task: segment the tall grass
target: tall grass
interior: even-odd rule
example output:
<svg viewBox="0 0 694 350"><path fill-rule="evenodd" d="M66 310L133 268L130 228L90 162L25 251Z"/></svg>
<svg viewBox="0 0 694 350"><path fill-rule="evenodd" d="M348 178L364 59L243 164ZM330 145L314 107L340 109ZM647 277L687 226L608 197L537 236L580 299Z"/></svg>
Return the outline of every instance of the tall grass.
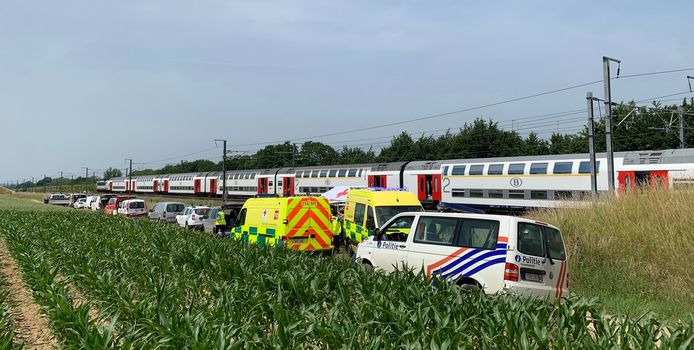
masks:
<svg viewBox="0 0 694 350"><path fill-rule="evenodd" d="M694 311L694 191L658 192L642 191L636 195L611 198L594 204L586 209L564 208L528 213L530 217L556 225L563 230L570 258L570 284L572 291L585 296L601 296L609 306L618 310L633 311L654 310L666 315L686 316Z"/></svg>

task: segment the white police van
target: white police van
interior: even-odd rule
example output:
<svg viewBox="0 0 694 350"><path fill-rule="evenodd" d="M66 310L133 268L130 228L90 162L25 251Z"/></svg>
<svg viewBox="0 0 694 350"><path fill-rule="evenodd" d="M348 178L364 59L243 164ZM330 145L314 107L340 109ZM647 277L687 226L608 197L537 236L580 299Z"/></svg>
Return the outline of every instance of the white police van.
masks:
<svg viewBox="0 0 694 350"><path fill-rule="evenodd" d="M414 212L400 213L390 220L373 236L359 245L356 254L357 261L389 272L405 266L418 272L423 269L430 278L437 276L457 283L467 288L482 288L485 293L494 293L507 289L526 295L540 297L560 298L568 294L568 266L562 234L558 228L545 223L522 218L498 215Z"/></svg>

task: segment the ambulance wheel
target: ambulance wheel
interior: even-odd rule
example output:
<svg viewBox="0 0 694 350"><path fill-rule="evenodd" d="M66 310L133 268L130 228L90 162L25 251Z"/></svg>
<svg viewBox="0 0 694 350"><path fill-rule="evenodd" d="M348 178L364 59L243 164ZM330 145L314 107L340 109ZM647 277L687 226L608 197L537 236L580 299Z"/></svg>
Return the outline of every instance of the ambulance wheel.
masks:
<svg viewBox="0 0 694 350"><path fill-rule="evenodd" d="M353 257L355 256L355 252L350 241L348 241L346 245L346 251L349 257Z"/></svg>
<svg viewBox="0 0 694 350"><path fill-rule="evenodd" d="M365 260L363 262L363 266L368 270L373 270L374 267L373 266L369 261Z"/></svg>

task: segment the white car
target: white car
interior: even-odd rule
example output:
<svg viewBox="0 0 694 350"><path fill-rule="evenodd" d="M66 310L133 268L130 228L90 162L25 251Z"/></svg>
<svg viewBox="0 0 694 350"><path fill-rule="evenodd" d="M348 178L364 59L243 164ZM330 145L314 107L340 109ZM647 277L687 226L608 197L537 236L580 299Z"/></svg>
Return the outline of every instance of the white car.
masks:
<svg viewBox="0 0 694 350"><path fill-rule="evenodd" d="M556 227L544 223L522 218L498 215L416 212L409 212L396 215L371 237L357 246L356 261L390 272L406 266L418 272L423 270L429 278L439 277L456 283L465 288L475 289L480 288L486 293L495 293L508 289L520 294L542 298L547 297L558 299L568 294L568 266L562 234Z"/></svg>
<svg viewBox="0 0 694 350"><path fill-rule="evenodd" d="M199 206L197 207L188 207L184 210L183 214L176 216L177 224L181 227L192 229L202 229L202 220L207 217L211 208L206 206Z"/></svg>
<svg viewBox="0 0 694 350"><path fill-rule="evenodd" d="M132 199L121 202L123 207L119 207L118 211L119 215L123 215L123 216L131 218L140 217L146 217L147 215L146 204L144 200L140 199Z"/></svg>
<svg viewBox="0 0 694 350"><path fill-rule="evenodd" d="M72 205L74 209L81 209L85 208L86 202L86 198L80 198L78 199L72 204L74 205Z"/></svg>

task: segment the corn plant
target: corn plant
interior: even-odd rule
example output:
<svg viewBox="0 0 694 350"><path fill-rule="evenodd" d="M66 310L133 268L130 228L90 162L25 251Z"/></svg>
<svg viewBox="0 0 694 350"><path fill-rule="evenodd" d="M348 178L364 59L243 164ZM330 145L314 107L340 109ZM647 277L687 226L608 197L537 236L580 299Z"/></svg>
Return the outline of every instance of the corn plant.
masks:
<svg viewBox="0 0 694 350"><path fill-rule="evenodd" d="M71 284L80 290L111 326L107 329L93 320L79 319L79 309L66 307L65 314L48 312L55 325L82 323L69 329L77 335L61 335L67 344L108 344L120 347L178 349L291 348L340 349L426 349L480 348L511 349L562 348L629 348L640 347L687 348L692 343L694 320L690 319L674 323L663 321L652 315L637 317L607 315L598 301L572 296L562 303L554 303L507 294L489 296L461 292L457 286L439 283L434 286L423 275L401 270L389 275L367 270L345 259L318 257L277 247L263 248L231 240L224 240L142 220L130 220L89 213L64 213L0 212L0 229L24 268L50 274L41 278L28 276L32 288L68 301L71 296L62 294L64 283ZM55 326L56 332L68 332L64 326ZM50 276L60 273L60 282Z"/></svg>
<svg viewBox="0 0 694 350"><path fill-rule="evenodd" d="M2 275L0 275L0 350L18 348L14 346L14 335L13 318L10 312L9 291L8 293L6 281Z"/></svg>

